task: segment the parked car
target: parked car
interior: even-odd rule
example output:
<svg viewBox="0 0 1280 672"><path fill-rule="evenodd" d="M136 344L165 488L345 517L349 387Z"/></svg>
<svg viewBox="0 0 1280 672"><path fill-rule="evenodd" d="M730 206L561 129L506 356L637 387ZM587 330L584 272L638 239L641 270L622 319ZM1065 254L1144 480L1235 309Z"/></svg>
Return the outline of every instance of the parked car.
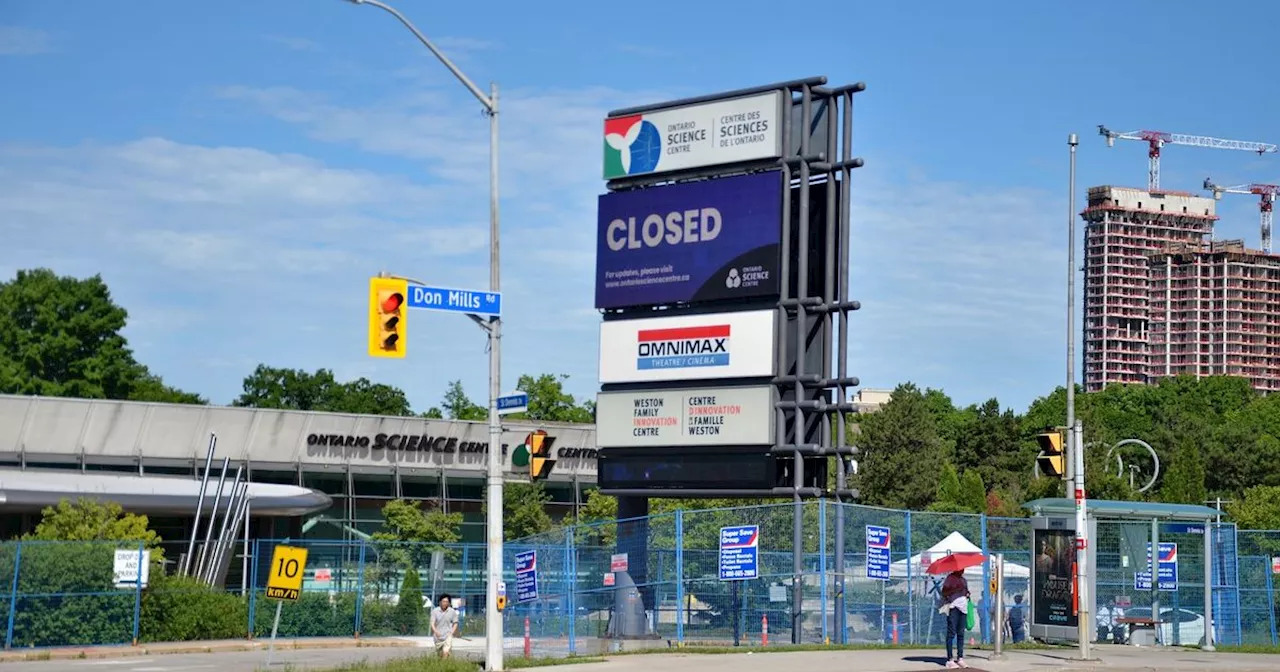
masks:
<svg viewBox="0 0 1280 672"><path fill-rule="evenodd" d="M1184 646L1195 645L1200 646L1204 645L1205 627L1205 621L1201 614L1185 609L1169 609L1161 609L1160 618L1161 623L1159 634L1160 642L1166 645ZM1149 607L1137 607L1124 610L1124 616L1131 618L1150 619L1152 611ZM1177 624L1175 637L1175 619Z"/></svg>

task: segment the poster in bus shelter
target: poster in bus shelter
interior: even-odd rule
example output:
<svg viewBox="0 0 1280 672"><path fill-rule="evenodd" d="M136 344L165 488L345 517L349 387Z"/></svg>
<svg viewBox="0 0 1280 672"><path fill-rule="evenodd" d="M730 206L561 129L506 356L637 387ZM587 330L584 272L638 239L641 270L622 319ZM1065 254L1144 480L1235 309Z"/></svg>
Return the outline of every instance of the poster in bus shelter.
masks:
<svg viewBox="0 0 1280 672"><path fill-rule="evenodd" d="M1032 617L1034 624L1068 627L1078 627L1078 618L1073 607L1072 570L1075 554L1075 532L1071 530L1035 529L1033 536L1035 553L1032 565L1032 586L1034 605Z"/></svg>

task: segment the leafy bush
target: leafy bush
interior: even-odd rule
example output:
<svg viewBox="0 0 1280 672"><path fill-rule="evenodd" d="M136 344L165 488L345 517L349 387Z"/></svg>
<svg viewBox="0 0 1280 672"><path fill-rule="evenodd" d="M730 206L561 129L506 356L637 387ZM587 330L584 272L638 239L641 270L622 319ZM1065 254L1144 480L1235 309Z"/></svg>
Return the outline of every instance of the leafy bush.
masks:
<svg viewBox="0 0 1280 672"><path fill-rule="evenodd" d="M246 635L247 605L244 599L236 595L213 589L193 578L161 575L155 577L143 595L140 624L140 640L150 642L208 640L241 638Z"/></svg>
<svg viewBox="0 0 1280 672"><path fill-rule="evenodd" d="M422 627L424 619L424 609L420 578L416 569L407 569L401 589L399 599L394 612L394 623L400 634L407 635L418 634Z"/></svg>

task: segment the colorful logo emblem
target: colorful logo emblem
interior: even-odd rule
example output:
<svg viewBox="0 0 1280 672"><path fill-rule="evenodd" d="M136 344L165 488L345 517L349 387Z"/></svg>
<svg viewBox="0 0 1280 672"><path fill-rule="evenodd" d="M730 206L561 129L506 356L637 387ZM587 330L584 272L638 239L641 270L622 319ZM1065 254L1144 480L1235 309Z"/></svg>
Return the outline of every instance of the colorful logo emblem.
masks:
<svg viewBox="0 0 1280 672"><path fill-rule="evenodd" d="M707 367L721 367L730 365L730 340L731 324L714 325L664 329L641 330L637 335L637 370Z"/></svg>
<svg viewBox="0 0 1280 672"><path fill-rule="evenodd" d="M652 172L657 168L662 152L662 139L658 128L651 122L644 119L642 114L625 117L606 119L604 127L605 139L604 147L605 179L609 179Z"/></svg>

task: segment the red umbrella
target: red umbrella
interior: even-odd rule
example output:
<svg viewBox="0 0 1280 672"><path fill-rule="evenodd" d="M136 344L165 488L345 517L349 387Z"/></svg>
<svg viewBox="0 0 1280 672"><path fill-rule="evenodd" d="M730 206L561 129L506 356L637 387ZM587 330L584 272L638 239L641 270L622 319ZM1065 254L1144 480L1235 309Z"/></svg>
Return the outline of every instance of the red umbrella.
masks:
<svg viewBox="0 0 1280 672"><path fill-rule="evenodd" d="M968 552L950 554L931 563L926 570L928 574L941 575L963 570L973 566L981 565L987 558L981 553Z"/></svg>

